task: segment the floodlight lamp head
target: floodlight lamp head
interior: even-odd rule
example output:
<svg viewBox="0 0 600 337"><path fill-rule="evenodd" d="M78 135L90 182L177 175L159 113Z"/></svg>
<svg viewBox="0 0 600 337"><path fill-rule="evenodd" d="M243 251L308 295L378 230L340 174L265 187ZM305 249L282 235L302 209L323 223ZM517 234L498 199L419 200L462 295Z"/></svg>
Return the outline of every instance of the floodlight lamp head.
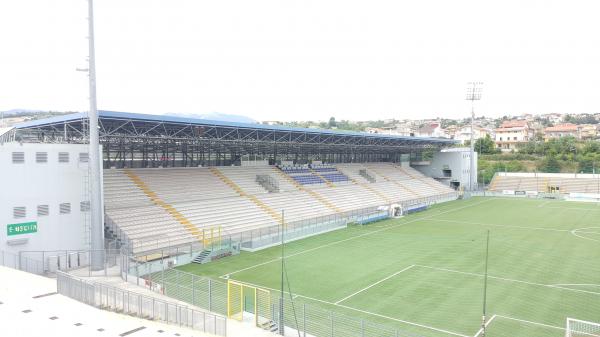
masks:
<svg viewBox="0 0 600 337"><path fill-rule="evenodd" d="M468 82L467 85L466 100L475 101L475 100L479 100L481 99L483 82Z"/></svg>

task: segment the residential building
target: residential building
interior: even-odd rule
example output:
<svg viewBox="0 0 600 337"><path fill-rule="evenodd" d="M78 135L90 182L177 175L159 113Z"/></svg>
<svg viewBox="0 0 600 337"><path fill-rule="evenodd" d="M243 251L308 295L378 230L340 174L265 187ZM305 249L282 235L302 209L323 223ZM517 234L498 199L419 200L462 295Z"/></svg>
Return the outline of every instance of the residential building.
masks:
<svg viewBox="0 0 600 337"><path fill-rule="evenodd" d="M579 126L571 123L563 123L565 124L560 124L550 127L546 127L544 130L544 139L547 141L551 139L556 139L566 137L574 137L580 140Z"/></svg>
<svg viewBox="0 0 600 337"><path fill-rule="evenodd" d="M441 128L441 124L437 122L430 122L432 123L427 123L423 125L419 128L417 132L417 136L422 137L431 137L444 138L448 138L447 134L443 128Z"/></svg>
<svg viewBox="0 0 600 337"><path fill-rule="evenodd" d="M518 146L523 143L526 143L534 137L534 130L530 126L528 122L524 120L511 120L509 121L504 121L499 128L495 128L495 141L497 148L501 149L501 151L518 151Z"/></svg>
<svg viewBox="0 0 600 337"><path fill-rule="evenodd" d="M454 137L454 139L459 140L464 144L471 139L471 129L470 125L466 125L456 130ZM473 136L474 140L486 137L486 135L491 135L491 130L483 128L478 126L474 126L473 131Z"/></svg>
<svg viewBox="0 0 600 337"><path fill-rule="evenodd" d="M600 129L600 125L596 124L583 124L579 126L580 128L579 132L580 136L581 139L586 140L593 140L598 139Z"/></svg>

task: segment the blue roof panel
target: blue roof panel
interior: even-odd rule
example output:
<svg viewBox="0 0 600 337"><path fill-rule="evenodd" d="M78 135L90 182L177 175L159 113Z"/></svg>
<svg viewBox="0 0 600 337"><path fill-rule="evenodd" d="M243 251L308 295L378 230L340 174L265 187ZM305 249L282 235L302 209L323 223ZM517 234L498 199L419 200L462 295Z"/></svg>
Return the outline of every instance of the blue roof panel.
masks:
<svg viewBox="0 0 600 337"><path fill-rule="evenodd" d="M99 117L109 119L119 119L184 124L203 125L209 126L238 128L288 132L298 132L316 134L324 134L344 136L352 136L372 138L380 138L402 140L407 140L417 142L427 142L451 144L457 143L457 140L438 138L415 137L375 134L353 131L289 127L277 125L254 124L246 123L220 121L180 117L174 116L145 114L99 110ZM73 114L59 116L26 122L16 125L16 128L21 129L45 126L45 125L58 124L74 121L87 117L87 113L77 113Z"/></svg>

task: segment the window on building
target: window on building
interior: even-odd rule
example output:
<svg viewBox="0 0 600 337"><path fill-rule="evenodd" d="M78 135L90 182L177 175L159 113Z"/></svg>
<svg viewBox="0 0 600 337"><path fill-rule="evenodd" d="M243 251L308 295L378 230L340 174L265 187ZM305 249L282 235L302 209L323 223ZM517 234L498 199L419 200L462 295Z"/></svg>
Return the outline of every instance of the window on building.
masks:
<svg viewBox="0 0 600 337"><path fill-rule="evenodd" d="M59 210L60 214L70 214L71 210L71 204L69 203L61 203L59 206Z"/></svg>
<svg viewBox="0 0 600 337"><path fill-rule="evenodd" d="M67 152L59 152L58 155L58 162L61 163L68 163L69 161L69 153Z"/></svg>
<svg viewBox="0 0 600 337"><path fill-rule="evenodd" d="M49 214L49 206L47 205L38 205L37 208L37 216L39 217L44 216L48 216Z"/></svg>
<svg viewBox="0 0 600 337"><path fill-rule="evenodd" d="M21 218L25 218L26 216L26 207L24 206L19 206L17 207L13 207L13 217L16 219Z"/></svg>
<svg viewBox="0 0 600 337"><path fill-rule="evenodd" d="M83 212L88 212L90 209L90 202L88 201L84 201L80 202L80 211Z"/></svg>
<svg viewBox="0 0 600 337"><path fill-rule="evenodd" d="M79 160L81 163L85 163L89 162L89 154L86 152L81 152L83 153L79 153Z"/></svg>
<svg viewBox="0 0 600 337"><path fill-rule="evenodd" d="M13 164L21 164L25 163L25 157L24 152L12 152L12 160Z"/></svg>
<svg viewBox="0 0 600 337"><path fill-rule="evenodd" d="M36 152L36 163L47 163L48 159L48 155L47 152Z"/></svg>

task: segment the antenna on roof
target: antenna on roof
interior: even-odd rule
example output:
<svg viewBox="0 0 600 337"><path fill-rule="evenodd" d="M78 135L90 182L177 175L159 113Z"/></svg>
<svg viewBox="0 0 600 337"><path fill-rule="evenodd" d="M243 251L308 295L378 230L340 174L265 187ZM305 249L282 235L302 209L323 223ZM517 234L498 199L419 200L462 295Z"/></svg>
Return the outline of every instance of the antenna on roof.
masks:
<svg viewBox="0 0 600 337"><path fill-rule="evenodd" d="M470 159L469 182L469 190L474 192L475 188L474 183L475 180L474 175L476 174L475 170L474 149L474 120L475 116L474 107L474 102L480 100L481 100L483 86L483 82L468 82L467 87L466 100L471 101L471 110L470 151Z"/></svg>

